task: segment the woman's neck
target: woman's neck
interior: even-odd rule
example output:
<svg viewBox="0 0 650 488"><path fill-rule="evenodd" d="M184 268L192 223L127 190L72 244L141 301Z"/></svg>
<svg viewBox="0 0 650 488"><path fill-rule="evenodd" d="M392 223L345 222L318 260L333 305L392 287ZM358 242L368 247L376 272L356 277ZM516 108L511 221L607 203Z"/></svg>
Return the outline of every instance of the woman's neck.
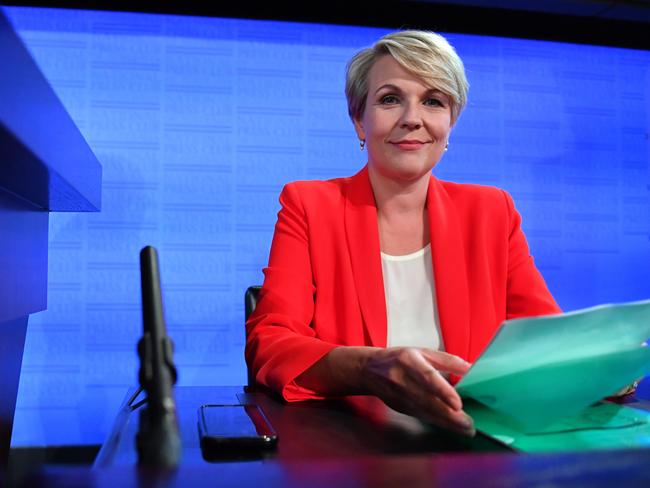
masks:
<svg viewBox="0 0 650 488"><path fill-rule="evenodd" d="M369 178L373 191L378 212L390 215L400 215L417 213L419 214L423 212L426 206L426 200L430 176L428 173L416 180L408 181L400 181L389 178L382 175L369 166Z"/></svg>
<svg viewBox="0 0 650 488"><path fill-rule="evenodd" d="M414 181L403 182L385 178L370 169L369 175L374 194L378 212L378 221L381 252L393 255L404 255L421 249L430 242L430 233L426 208L426 198L428 189L429 175Z"/></svg>

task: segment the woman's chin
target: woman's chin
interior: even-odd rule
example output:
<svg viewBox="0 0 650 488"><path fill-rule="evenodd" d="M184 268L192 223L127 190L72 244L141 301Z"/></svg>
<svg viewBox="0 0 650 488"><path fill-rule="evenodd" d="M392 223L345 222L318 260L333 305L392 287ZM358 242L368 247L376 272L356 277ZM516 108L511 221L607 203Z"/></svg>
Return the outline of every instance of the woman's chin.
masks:
<svg viewBox="0 0 650 488"><path fill-rule="evenodd" d="M398 182L405 182L403 183L415 182L430 175L434 165L420 165L416 166L412 165L405 165L400 167L386 168L379 171L384 178Z"/></svg>

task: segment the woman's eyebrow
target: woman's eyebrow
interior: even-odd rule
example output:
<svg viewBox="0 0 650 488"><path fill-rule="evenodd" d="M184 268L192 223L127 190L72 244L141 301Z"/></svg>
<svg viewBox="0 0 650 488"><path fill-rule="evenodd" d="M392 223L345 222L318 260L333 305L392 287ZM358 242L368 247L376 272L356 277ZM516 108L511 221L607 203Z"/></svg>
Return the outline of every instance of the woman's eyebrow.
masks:
<svg viewBox="0 0 650 488"><path fill-rule="evenodd" d="M387 89L401 93L401 89L397 86L393 84L388 83L380 86L376 89L375 94L383 90L383 89Z"/></svg>
<svg viewBox="0 0 650 488"><path fill-rule="evenodd" d="M402 90L398 86L391 83L387 83L380 86L374 91L375 95L381 91L386 90L393 91L398 93L402 93ZM449 98L447 94L436 88L432 88L425 91L425 96L437 96L442 97Z"/></svg>
<svg viewBox="0 0 650 488"><path fill-rule="evenodd" d="M427 94L430 95L443 96L447 97L447 95L445 93L440 90L436 88L432 88L428 90L427 89Z"/></svg>
<svg viewBox="0 0 650 488"><path fill-rule="evenodd" d="M434 96L439 98L443 98L445 101L449 102L450 100L450 96L438 89L431 89L427 91L426 96Z"/></svg>

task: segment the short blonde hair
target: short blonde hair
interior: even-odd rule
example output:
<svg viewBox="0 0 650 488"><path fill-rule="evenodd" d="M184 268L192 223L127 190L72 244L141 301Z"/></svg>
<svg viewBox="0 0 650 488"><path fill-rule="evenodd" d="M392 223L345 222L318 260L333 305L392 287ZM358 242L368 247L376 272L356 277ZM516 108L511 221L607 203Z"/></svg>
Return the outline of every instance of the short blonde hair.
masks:
<svg viewBox="0 0 650 488"><path fill-rule="evenodd" d="M380 38L372 47L362 50L353 57L347 65L345 90L349 115L353 120L361 118L365 109L368 92L368 76L372 67L379 58L385 55L390 55L404 68L423 80L428 86L439 90L451 98L451 124L455 123L467 101L468 84L463 63L455 50L444 37L433 32L416 30L405 30L391 33Z"/></svg>

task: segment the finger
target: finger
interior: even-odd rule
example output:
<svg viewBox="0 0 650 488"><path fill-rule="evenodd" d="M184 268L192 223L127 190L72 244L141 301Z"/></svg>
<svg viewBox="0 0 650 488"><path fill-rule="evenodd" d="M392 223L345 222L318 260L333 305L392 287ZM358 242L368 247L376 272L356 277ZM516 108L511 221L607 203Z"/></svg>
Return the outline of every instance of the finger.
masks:
<svg viewBox="0 0 650 488"><path fill-rule="evenodd" d="M469 370L472 364L457 356L445 352L428 349L422 349L423 355L431 364L437 370L458 375L465 375Z"/></svg>
<svg viewBox="0 0 650 488"><path fill-rule="evenodd" d="M457 392L441 374L422 356L418 356L415 360L414 366L407 371L409 378L416 383L416 388L419 387L427 397L432 394L439 398L450 408L454 410L462 410L462 402L460 397Z"/></svg>
<svg viewBox="0 0 650 488"><path fill-rule="evenodd" d="M464 435L471 436L475 436L475 431L473 419L462 410L455 410L451 409L438 398L431 398L428 405L422 412L420 418L424 419L438 426Z"/></svg>
<svg viewBox="0 0 650 488"><path fill-rule="evenodd" d="M461 419L455 420L451 420L445 417L439 417L433 416L430 422L440 427L467 437L475 437L476 431L473 421L470 417L466 415Z"/></svg>
<svg viewBox="0 0 650 488"><path fill-rule="evenodd" d="M405 377L404 390L398 394L393 390L389 390L383 398L386 403L393 409L415 416L423 420L434 424L442 428L450 430L466 436L473 436L475 432L472 419L465 412L451 408L441 399L433 395L422 391L421 387L412 383L411 379Z"/></svg>
<svg viewBox="0 0 650 488"><path fill-rule="evenodd" d="M475 432L473 419L462 410L454 410L450 409L438 399L432 399L432 407L429 411L431 418L436 424L453 431L466 435L473 436Z"/></svg>

